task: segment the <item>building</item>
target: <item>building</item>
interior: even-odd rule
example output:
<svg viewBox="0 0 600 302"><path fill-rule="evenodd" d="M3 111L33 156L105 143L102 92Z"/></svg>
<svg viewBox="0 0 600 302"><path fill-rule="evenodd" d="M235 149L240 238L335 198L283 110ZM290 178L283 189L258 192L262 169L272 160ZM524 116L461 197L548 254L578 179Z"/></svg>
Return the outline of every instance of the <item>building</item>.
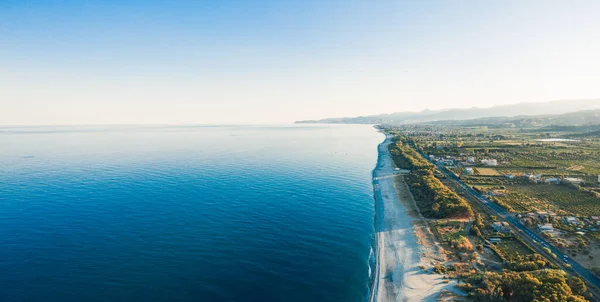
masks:
<svg viewBox="0 0 600 302"><path fill-rule="evenodd" d="M476 162L475 157L470 156L468 157L467 158L467 163L472 164L474 164ZM600 175L599 177L599 183L600 181Z"/></svg>
<svg viewBox="0 0 600 302"><path fill-rule="evenodd" d="M489 242L492 244L496 244L501 242L501 239L499 238L489 238Z"/></svg>
<svg viewBox="0 0 600 302"><path fill-rule="evenodd" d="M485 159L481 160L481 163L487 166L496 166L498 165L498 161L495 159Z"/></svg>
<svg viewBox="0 0 600 302"><path fill-rule="evenodd" d="M553 225L548 223L548 224L539 225L538 227L540 232L545 233L553 233L554 231Z"/></svg>
<svg viewBox="0 0 600 302"><path fill-rule="evenodd" d="M474 173L474 172L473 168L468 167L464 169L464 174L469 175L473 175Z"/></svg>
<svg viewBox="0 0 600 302"><path fill-rule="evenodd" d="M572 216L567 216L565 219L567 223L572 224L577 224L578 222L577 218L576 218Z"/></svg>
<svg viewBox="0 0 600 302"><path fill-rule="evenodd" d="M505 178L510 180L514 179L514 175L510 174L505 174L504 176Z"/></svg>
<svg viewBox="0 0 600 302"><path fill-rule="evenodd" d="M454 160L452 159L447 159L443 161L444 163L444 165L449 166L454 166L456 164Z"/></svg>
<svg viewBox="0 0 600 302"><path fill-rule="evenodd" d="M509 224L506 222L494 222L492 225L492 227L495 231L503 233L509 233L510 231Z"/></svg>
<svg viewBox="0 0 600 302"><path fill-rule="evenodd" d="M545 178L545 183L548 184L558 184L560 183L560 179L556 178L547 178L546 180Z"/></svg>
<svg viewBox="0 0 600 302"><path fill-rule="evenodd" d="M564 178L563 181L564 182L572 184L577 185L585 184L585 181L581 179L577 178L566 177L568 178Z"/></svg>
<svg viewBox="0 0 600 302"><path fill-rule="evenodd" d="M486 195L491 197L492 196L503 196L504 192L505 191L499 190L490 190L485 193Z"/></svg>

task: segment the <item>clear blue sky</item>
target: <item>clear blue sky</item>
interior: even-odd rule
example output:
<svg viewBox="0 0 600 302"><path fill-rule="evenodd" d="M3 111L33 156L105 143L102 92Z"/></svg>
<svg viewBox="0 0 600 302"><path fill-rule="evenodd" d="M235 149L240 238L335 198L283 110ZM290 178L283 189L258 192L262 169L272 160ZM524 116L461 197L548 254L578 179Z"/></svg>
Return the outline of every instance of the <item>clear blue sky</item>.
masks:
<svg viewBox="0 0 600 302"><path fill-rule="evenodd" d="M266 1L239 0L235 1L0 1L0 124L33 124L188 123L277 123L305 119L453 107L486 107L499 104L572 98L600 98L600 1L411 1L376 0Z"/></svg>

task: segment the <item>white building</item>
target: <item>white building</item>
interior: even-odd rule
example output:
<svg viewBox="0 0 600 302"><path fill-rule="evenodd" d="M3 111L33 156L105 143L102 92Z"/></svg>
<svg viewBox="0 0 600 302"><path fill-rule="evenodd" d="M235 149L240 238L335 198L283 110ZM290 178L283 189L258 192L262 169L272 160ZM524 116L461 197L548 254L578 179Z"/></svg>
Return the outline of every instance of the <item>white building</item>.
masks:
<svg viewBox="0 0 600 302"><path fill-rule="evenodd" d="M481 163L487 166L496 166L498 165L498 161L495 159L485 159L481 160Z"/></svg>
<svg viewBox="0 0 600 302"><path fill-rule="evenodd" d="M572 178L568 177L563 179L564 182L573 184L578 185L586 183L584 181L584 180L577 178Z"/></svg>
<svg viewBox="0 0 600 302"><path fill-rule="evenodd" d="M548 223L548 224L539 225L538 227L540 232L545 233L553 233L554 231L553 225Z"/></svg>
<svg viewBox="0 0 600 302"><path fill-rule="evenodd" d="M505 233L509 233L510 231L509 224L506 222L495 222L492 224L492 228L498 232Z"/></svg>
<svg viewBox="0 0 600 302"><path fill-rule="evenodd" d="M572 224L577 224L578 222L577 218L576 218L572 216L569 216L565 218L567 222L567 223Z"/></svg>
<svg viewBox="0 0 600 302"><path fill-rule="evenodd" d="M467 175L473 175L474 173L474 172L473 168L468 167L464 169L464 173Z"/></svg>

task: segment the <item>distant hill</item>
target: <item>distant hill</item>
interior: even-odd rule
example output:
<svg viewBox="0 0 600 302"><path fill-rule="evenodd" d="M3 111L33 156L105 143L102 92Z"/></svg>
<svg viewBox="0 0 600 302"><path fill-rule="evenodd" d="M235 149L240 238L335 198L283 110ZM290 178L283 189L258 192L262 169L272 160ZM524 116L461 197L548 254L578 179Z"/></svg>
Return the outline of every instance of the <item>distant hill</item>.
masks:
<svg viewBox="0 0 600 302"><path fill-rule="evenodd" d="M582 131L584 132L568 135L568 137L572 138L589 137L593 137L600 138L600 130L595 130L597 131ZM600 128L599 126L598 128Z"/></svg>
<svg viewBox="0 0 600 302"><path fill-rule="evenodd" d="M549 115L521 115L513 117L495 117L465 120L449 120L426 122L431 124L446 125L477 126L503 126L524 128L529 127L549 127L566 129L570 127L574 128L578 128L582 130L587 129L596 129L600 122L600 109L594 110L585 110L561 114ZM595 125L597 126L583 128L580 126L591 126Z"/></svg>
<svg viewBox="0 0 600 302"><path fill-rule="evenodd" d="M425 110L418 112L399 112L395 113L366 116L337 118L330 118L318 120L313 120L299 121L295 123L331 123L354 124L397 124L414 123L447 120L463 120L494 117L513 117L525 115L554 115L585 110L596 109L600 109L600 99L592 100L564 100L545 102L535 102L496 106L487 108L444 109L442 110Z"/></svg>

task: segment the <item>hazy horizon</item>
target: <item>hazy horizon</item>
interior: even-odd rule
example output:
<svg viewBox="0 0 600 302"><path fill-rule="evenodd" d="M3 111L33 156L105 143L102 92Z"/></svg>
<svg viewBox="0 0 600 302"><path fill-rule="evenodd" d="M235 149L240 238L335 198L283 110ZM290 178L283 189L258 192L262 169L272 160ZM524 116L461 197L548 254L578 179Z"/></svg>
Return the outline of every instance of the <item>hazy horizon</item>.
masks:
<svg viewBox="0 0 600 302"><path fill-rule="evenodd" d="M282 124L299 120L359 116L396 112L479 107L570 99L592 99L600 97L600 61L596 58L600 50L600 1L505 1L501 2L449 1L414 2L410 1L263 1L175 2L147 1L142 4L124 1L81 2L69 1L26 3L19 1L3 1L0 10L0 125L153 125Z"/></svg>
<svg viewBox="0 0 600 302"><path fill-rule="evenodd" d="M315 118L304 120L298 120L279 122L260 122L238 123L223 123L219 122L213 123L93 123L71 124L0 124L0 127L48 127L77 126L127 126L155 126L160 127L179 126L183 127L188 126L205 126L210 127L214 126L218 127L239 126L281 126L294 124L295 122L312 120L316 121L324 119L351 118L363 116L368 116L366 115L357 115L355 116L329 116L321 118ZM556 101L572 101L570 100L555 100L551 101L525 102L506 104L502 104L485 107L479 107L475 106L467 107L452 107L436 109L431 109L427 108L416 111L405 111L385 112L370 114L375 116L385 114L404 113L408 112L413 113L417 113L427 111L437 112L466 109L487 109L499 106L507 106L520 104L537 103L546 103ZM565 110L565 113L583 111L578 109L576 110ZM525 113L520 115L534 116L539 115L534 113L530 114ZM594 99L578 99L581 100L596 100ZM593 109L582 109L585 110L595 110Z"/></svg>

